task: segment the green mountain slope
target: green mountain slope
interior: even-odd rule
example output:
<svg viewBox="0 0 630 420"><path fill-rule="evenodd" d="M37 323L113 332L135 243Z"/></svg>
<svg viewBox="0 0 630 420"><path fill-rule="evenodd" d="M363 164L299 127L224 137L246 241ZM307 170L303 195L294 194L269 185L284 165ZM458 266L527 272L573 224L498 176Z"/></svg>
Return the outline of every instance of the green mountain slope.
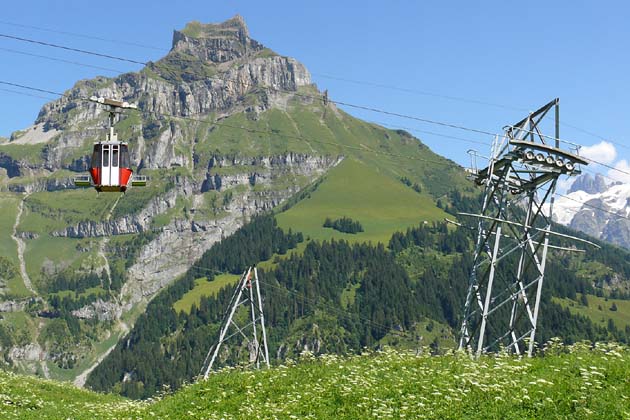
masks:
<svg viewBox="0 0 630 420"><path fill-rule="evenodd" d="M245 371L232 369L211 375L208 379L185 387L176 393L145 402L136 402L113 396L78 390L69 385L14 375L0 372L3 403L0 407L0 415L4 418L37 419L108 419L112 418L161 419L171 418L206 419L284 418L353 419L369 417L382 418L427 418L431 419L490 418L624 418L630 415L630 385L628 381L630 354L627 348L611 344L600 344L592 348L583 344L570 347L550 346L544 357L530 359L505 356L487 357L475 360L464 354L431 356L426 352L420 355L388 351L346 358L327 356L316 358L305 354L296 365L293 361L269 370Z"/></svg>
<svg viewBox="0 0 630 420"><path fill-rule="evenodd" d="M380 167L361 162L352 158L347 158L335 168L328 172L321 184L307 197L291 208L276 217L282 228L301 232L313 239L344 239L350 241L367 241L387 243L393 232L402 230L425 221L432 222L444 219L448 215L436 207L434 199L427 194L420 194L389 175ZM345 216L360 222L365 230L356 234L345 234L322 226L326 218L338 219Z"/></svg>
<svg viewBox="0 0 630 420"><path fill-rule="evenodd" d="M572 313L588 317L596 324L610 328L611 324L616 328L626 331L626 333L630 331L630 301L626 300L600 297L592 295L586 295L578 294L574 300L567 298L557 300L559 304L568 309Z"/></svg>

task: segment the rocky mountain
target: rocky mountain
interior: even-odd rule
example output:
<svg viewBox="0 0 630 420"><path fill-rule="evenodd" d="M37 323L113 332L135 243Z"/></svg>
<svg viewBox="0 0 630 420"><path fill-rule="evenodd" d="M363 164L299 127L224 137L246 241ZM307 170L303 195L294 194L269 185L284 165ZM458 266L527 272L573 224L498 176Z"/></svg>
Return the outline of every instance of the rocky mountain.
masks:
<svg viewBox="0 0 630 420"><path fill-rule="evenodd" d="M336 198L343 197L366 212L367 240L387 241L392 231L443 217L434 200L466 182L455 164L435 154L408 133L386 129L353 118L324 99L304 65L294 59L277 54L252 38L241 16L217 24L189 23L183 30L174 32L170 53L136 73L80 81L61 98L43 106L32 127L13 133L10 139L0 142L0 231L4 246L0 246L1 336L9 337L0 350L15 368L48 376L81 380L124 335L152 298L185 272L212 245L233 233L257 213L282 210L305 198L327 176L346 189L327 201L327 216L343 210ZM119 137L129 142L133 167L150 179L148 187L131 189L123 196L73 188L72 177L87 170L93 143L105 137L106 115L95 103L85 100L93 95L124 100L138 105L138 110L119 115L115 127ZM386 222L374 221L381 204L400 207L400 202L409 203L406 213L391 211ZM399 181L401 177L417 186L415 191ZM312 219L312 229L321 228L321 221ZM405 156L403 163L390 156Z"/></svg>
<svg viewBox="0 0 630 420"><path fill-rule="evenodd" d="M593 177L587 173L577 178L565 196L557 197L554 206L554 218L557 222L605 241L625 247L630 249L630 222L627 218L630 214L630 185L618 183L610 185L606 184L604 177L598 174Z"/></svg>
<svg viewBox="0 0 630 420"><path fill-rule="evenodd" d="M596 174L594 178L590 174L586 173L575 179L575 180L566 193L570 194L577 191L583 191L589 194L597 194L602 193L608 189L608 186L604 177L600 174Z"/></svg>

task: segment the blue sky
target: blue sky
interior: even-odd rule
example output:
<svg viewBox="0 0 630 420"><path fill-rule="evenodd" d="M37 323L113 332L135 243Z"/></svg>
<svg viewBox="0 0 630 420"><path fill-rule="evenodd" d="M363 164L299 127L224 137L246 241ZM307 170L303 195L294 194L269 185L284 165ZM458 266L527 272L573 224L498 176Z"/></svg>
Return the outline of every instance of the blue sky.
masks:
<svg viewBox="0 0 630 420"><path fill-rule="evenodd" d="M329 1L307 2L283 1L202 1L168 2L155 0L118 2L54 1L26 1L5 3L0 21L0 34L19 36L144 61L159 59L170 48L173 29L182 29L187 21L220 22L238 13L244 17L252 37L281 54L294 57L306 65L320 89L328 89L332 99L494 132L558 96L561 104L561 137L593 148L588 152L612 165L629 170L630 144L626 127L630 87L630 59L628 53L630 6L624 2L544 1L523 2L489 1L485 2L409 1ZM78 80L136 70L141 66L72 53L0 38L0 80L62 92L70 88ZM367 120L418 131L413 133L437 152L462 164L468 164L466 149L475 148L487 155L488 147L426 133L428 131L475 141L490 142L488 136L347 108L350 113ZM31 125L45 100L0 90L0 136ZM150 48L37 30L26 25L157 47ZM51 56L114 70L110 71L51 61L14 52ZM611 178L626 179L625 174L610 172ZM602 139L612 140L614 144L601 144ZM608 174L608 168L591 168ZM374 87L374 83L396 88ZM21 90L0 85L0 89Z"/></svg>

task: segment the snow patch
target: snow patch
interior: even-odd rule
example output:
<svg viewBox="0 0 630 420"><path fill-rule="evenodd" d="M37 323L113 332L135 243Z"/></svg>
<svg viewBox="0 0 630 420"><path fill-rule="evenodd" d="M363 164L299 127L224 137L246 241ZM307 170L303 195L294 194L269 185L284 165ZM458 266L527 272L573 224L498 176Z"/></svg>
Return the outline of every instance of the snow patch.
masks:
<svg viewBox="0 0 630 420"><path fill-rule="evenodd" d="M584 204L591 200L598 199L606 206L605 210L615 212L620 212L626 215L630 215L630 209L628 206L628 201L630 197L630 184L619 184L612 186L602 193L590 194L583 191L576 191L564 196L557 196L554 204L553 219L557 222L564 225L569 225L576 213L580 211L584 206ZM595 216L595 211L592 215Z"/></svg>

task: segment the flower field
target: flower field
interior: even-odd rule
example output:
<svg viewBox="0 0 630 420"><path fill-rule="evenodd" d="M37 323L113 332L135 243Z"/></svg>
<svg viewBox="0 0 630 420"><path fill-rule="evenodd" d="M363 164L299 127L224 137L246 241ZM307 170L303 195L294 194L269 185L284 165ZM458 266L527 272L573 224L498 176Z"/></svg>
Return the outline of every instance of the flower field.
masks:
<svg viewBox="0 0 630 420"><path fill-rule="evenodd" d="M630 349L616 344L608 344L563 346L552 342L545 350L545 355L529 359L502 354L473 359L465 353L453 353L437 356L396 352L392 350L344 358L337 356L314 357L306 355L300 360L267 370L255 371L231 369L212 375L208 380L189 385L172 395L141 402L76 389L72 385L0 372L0 419L220 419L258 418L271 419L393 418L397 419L438 418L520 419L525 418L598 418L605 419L630 418Z"/></svg>

